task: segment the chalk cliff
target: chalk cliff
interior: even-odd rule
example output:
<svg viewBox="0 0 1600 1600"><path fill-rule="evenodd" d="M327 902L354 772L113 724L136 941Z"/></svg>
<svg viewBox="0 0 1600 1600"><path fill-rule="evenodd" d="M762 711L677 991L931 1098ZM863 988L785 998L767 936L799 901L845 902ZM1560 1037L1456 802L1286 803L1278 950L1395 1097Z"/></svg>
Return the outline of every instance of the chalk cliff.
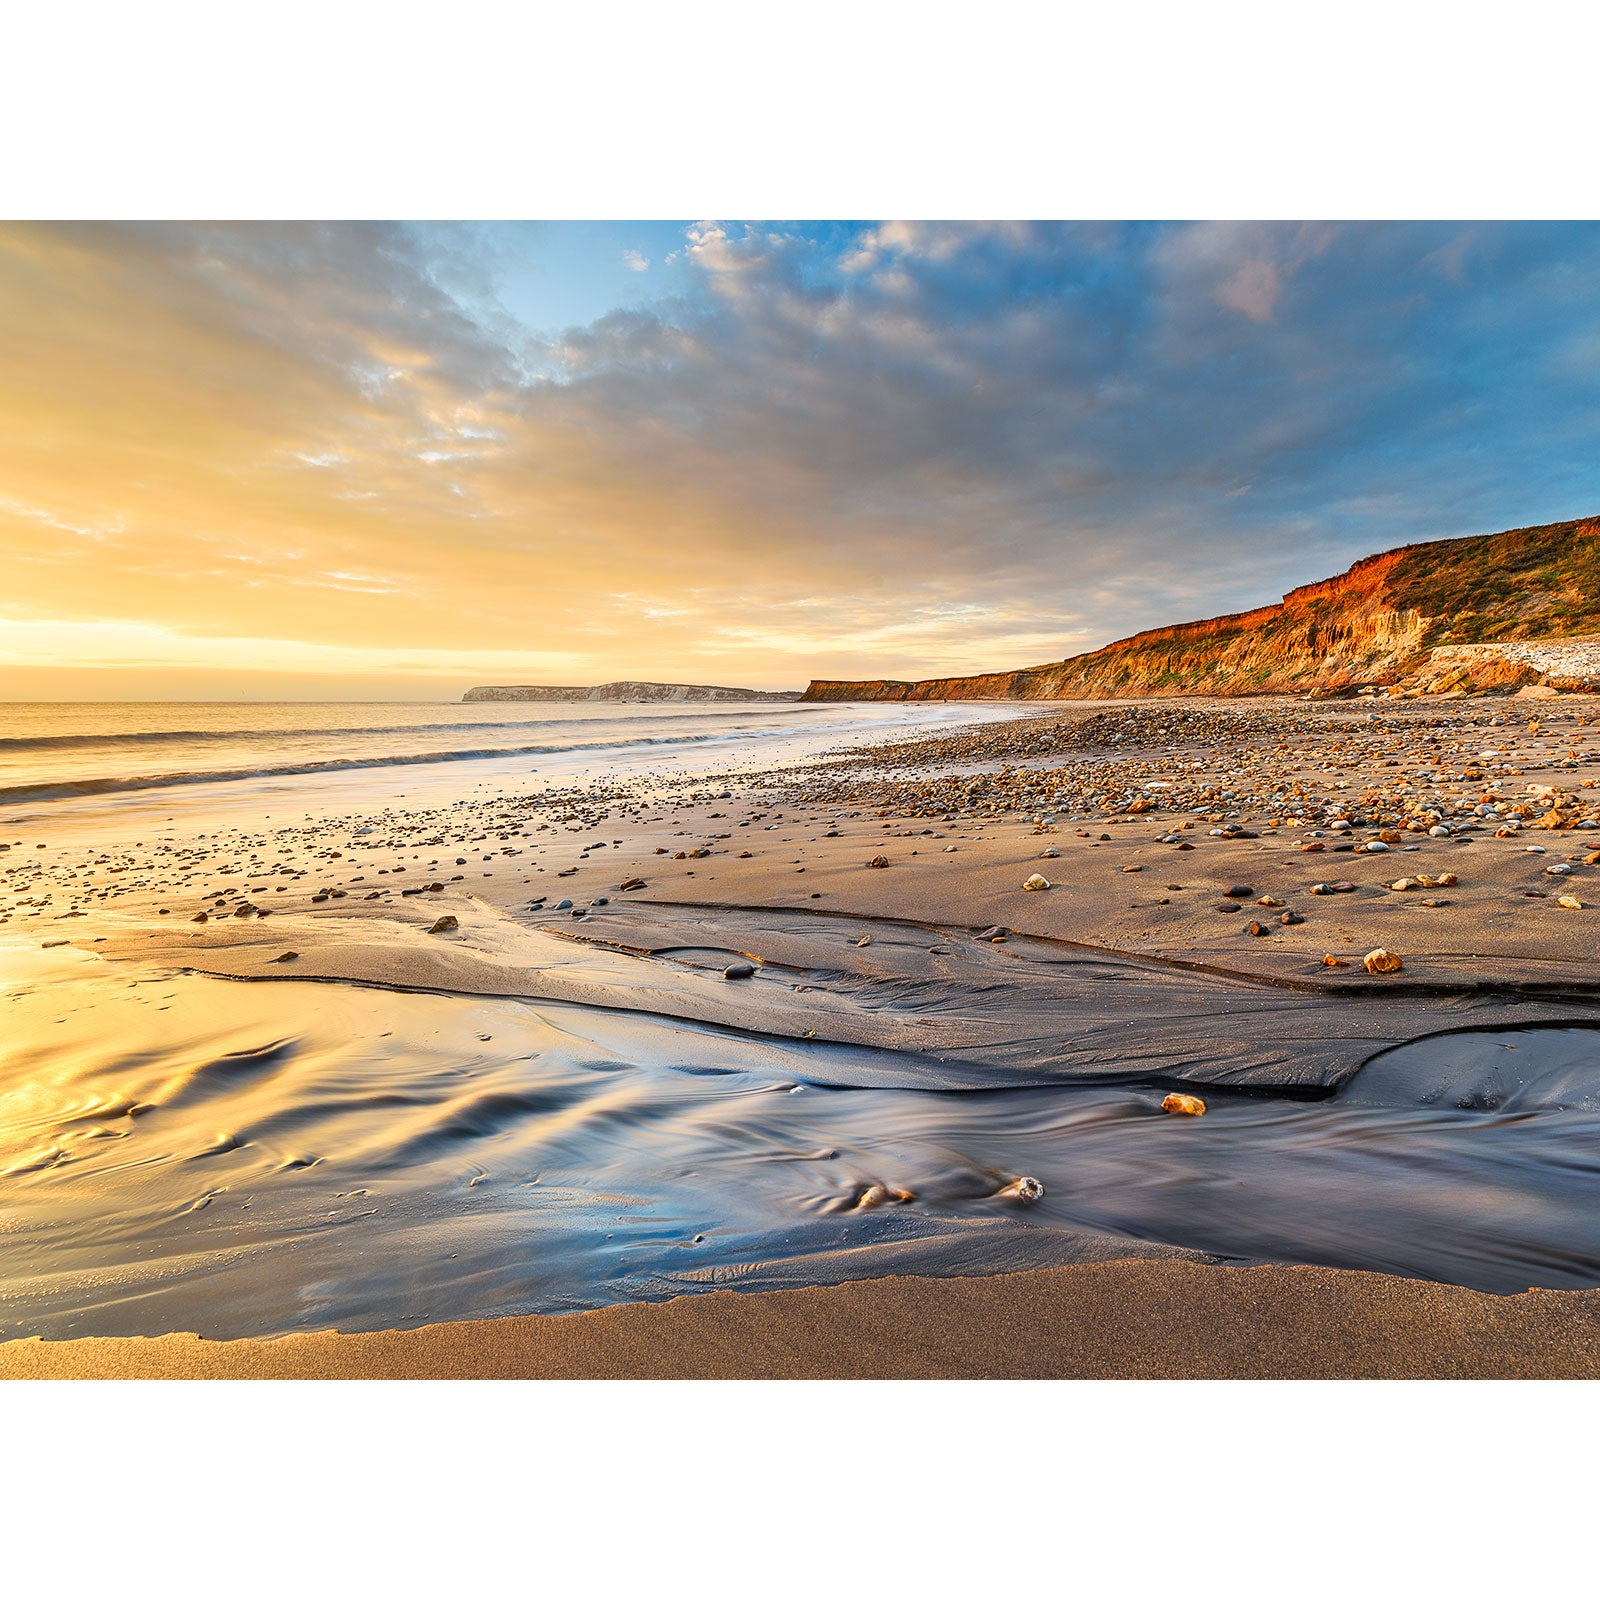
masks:
<svg viewBox="0 0 1600 1600"><path fill-rule="evenodd" d="M463 695L463 703L519 701L555 702L697 703L794 701L802 698L800 691L761 691L735 687L676 684L638 681L620 681L596 686L582 687L526 685L482 686L471 688Z"/></svg>

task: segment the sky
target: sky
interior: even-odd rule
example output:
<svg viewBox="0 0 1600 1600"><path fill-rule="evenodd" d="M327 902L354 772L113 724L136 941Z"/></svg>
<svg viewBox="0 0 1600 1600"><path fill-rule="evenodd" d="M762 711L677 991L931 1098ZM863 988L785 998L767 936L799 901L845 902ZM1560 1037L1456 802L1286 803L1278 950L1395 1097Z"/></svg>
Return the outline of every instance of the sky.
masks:
<svg viewBox="0 0 1600 1600"><path fill-rule="evenodd" d="M478 682L589 683L627 677L789 689L817 676L922 678L1056 660L1146 627L1246 608L1393 545L1600 513L1600 226L1583 224L653 222L0 225L0 699L283 698L451 699Z"/></svg>

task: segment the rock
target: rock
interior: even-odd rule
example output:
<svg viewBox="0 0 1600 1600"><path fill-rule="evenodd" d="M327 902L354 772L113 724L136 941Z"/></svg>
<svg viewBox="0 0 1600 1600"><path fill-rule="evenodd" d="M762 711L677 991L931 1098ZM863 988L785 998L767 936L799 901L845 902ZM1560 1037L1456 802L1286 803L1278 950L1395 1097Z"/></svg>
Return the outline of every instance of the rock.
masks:
<svg viewBox="0 0 1600 1600"><path fill-rule="evenodd" d="M1418 879L1410 877L1404 877L1389 884L1389 889L1400 892L1407 892L1416 888L1426 886Z"/></svg>
<svg viewBox="0 0 1600 1600"><path fill-rule="evenodd" d="M1199 1097L1185 1093L1174 1092L1167 1095L1161 1103L1161 1110L1169 1114L1188 1116L1200 1116L1206 1113L1206 1103Z"/></svg>
<svg viewBox="0 0 1600 1600"><path fill-rule="evenodd" d="M1228 898L1242 900L1251 898L1255 892L1251 886L1245 885L1234 885L1224 890L1223 894Z"/></svg>
<svg viewBox="0 0 1600 1600"><path fill-rule="evenodd" d="M729 980L746 979L754 977L755 969L751 964L737 963L728 966L723 971L723 977Z"/></svg>
<svg viewBox="0 0 1600 1600"><path fill-rule="evenodd" d="M1404 963L1398 955L1380 947L1368 953L1363 959L1363 964L1367 972L1374 975L1394 973L1403 970Z"/></svg>
<svg viewBox="0 0 1600 1600"><path fill-rule="evenodd" d="M1558 897L1558 905L1564 908L1575 910L1584 909L1584 904L1579 898L1573 895L1567 894Z"/></svg>
<svg viewBox="0 0 1600 1600"><path fill-rule="evenodd" d="M1060 851L1054 847L1050 847L1041 852L1039 859L1057 859L1060 855Z"/></svg>
<svg viewBox="0 0 1600 1600"><path fill-rule="evenodd" d="M1035 873L1026 879L1022 885L1023 889L1027 891L1039 891L1051 889L1051 883L1040 874Z"/></svg>
<svg viewBox="0 0 1600 1600"><path fill-rule="evenodd" d="M1305 918L1295 911L1285 911L1279 919L1281 925L1290 926L1304 924Z"/></svg>
<svg viewBox="0 0 1600 1600"><path fill-rule="evenodd" d="M1571 874L1572 868L1569 863L1558 863L1544 868L1546 875L1562 876Z"/></svg>
<svg viewBox="0 0 1600 1600"><path fill-rule="evenodd" d="M1260 922L1253 919L1248 925L1245 931L1250 935L1256 937L1263 937L1268 935L1268 928Z"/></svg>
<svg viewBox="0 0 1600 1600"><path fill-rule="evenodd" d="M879 855L871 859L867 864L868 868L881 869L889 867L890 863L886 857Z"/></svg>
<svg viewBox="0 0 1600 1600"><path fill-rule="evenodd" d="M287 951L272 959L278 963L287 963L299 959L298 952L291 951Z"/></svg>
<svg viewBox="0 0 1600 1600"><path fill-rule="evenodd" d="M1323 966L1331 968L1340 968L1348 966L1350 964L1347 960L1336 957L1330 954L1326 954L1323 959Z"/></svg>
<svg viewBox="0 0 1600 1600"><path fill-rule="evenodd" d="M1221 913L1237 913L1242 909L1240 904L1235 901L1224 900L1216 903L1215 910Z"/></svg>
<svg viewBox="0 0 1600 1600"><path fill-rule="evenodd" d="M1271 908L1279 908L1285 905L1285 901L1279 898L1267 895L1258 898L1256 903L1261 906Z"/></svg>
<svg viewBox="0 0 1600 1600"><path fill-rule="evenodd" d="M1129 864L1122 867L1123 873L1134 873L1144 871L1142 864Z"/></svg>
<svg viewBox="0 0 1600 1600"><path fill-rule="evenodd" d="M443 914L427 929L430 934L446 933L456 931L459 927L458 919L453 914Z"/></svg>
<svg viewBox="0 0 1600 1600"><path fill-rule="evenodd" d="M1042 1198L1045 1192L1043 1184L1033 1177L1020 1176L997 1191L995 1197L1014 1199L1026 1204L1031 1204Z"/></svg>
<svg viewBox="0 0 1600 1600"><path fill-rule="evenodd" d="M190 919L194 923L205 923L209 921L209 917L207 912L201 911Z"/></svg>
<svg viewBox="0 0 1600 1600"><path fill-rule="evenodd" d="M622 881L619 885L619 892L625 892L639 890L648 888L648 883L640 877L631 877Z"/></svg>

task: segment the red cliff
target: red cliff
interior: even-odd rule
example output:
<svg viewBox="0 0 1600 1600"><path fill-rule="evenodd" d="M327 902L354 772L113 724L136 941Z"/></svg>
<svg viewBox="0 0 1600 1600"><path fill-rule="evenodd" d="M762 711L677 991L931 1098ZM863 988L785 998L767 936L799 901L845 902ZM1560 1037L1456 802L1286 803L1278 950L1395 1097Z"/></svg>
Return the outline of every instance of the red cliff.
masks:
<svg viewBox="0 0 1600 1600"><path fill-rule="evenodd" d="M1600 630L1600 517L1544 526L1408 546L1362 559L1341 575L1296 589L1279 603L1236 614L1154 629L1059 662L1007 671L917 682L816 680L806 689L805 700L1086 699L1181 694L1337 693L1409 680L1436 688L1443 674L1428 674L1434 649L1443 649L1456 685L1490 687L1535 681L1542 673L1493 651L1451 652L1448 647L1567 637Z"/></svg>

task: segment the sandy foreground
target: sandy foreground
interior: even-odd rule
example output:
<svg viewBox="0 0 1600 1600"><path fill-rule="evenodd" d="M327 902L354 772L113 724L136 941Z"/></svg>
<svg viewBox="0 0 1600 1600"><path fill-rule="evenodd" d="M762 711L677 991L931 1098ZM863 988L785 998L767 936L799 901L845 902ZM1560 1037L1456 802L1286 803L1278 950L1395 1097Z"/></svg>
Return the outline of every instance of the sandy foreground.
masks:
<svg viewBox="0 0 1600 1600"><path fill-rule="evenodd" d="M268 982L284 978L605 1004L760 1034L908 1051L962 1085L976 1064L1007 1082L1145 1073L1190 1083L1331 1091L1388 1043L1467 1026L1596 1021L1600 943L1600 802L1600 707L1576 698L1533 704L1494 699L1350 708L1279 702L1073 708L814 768L663 786L657 779L266 825L242 818L191 836L87 837L71 817L7 824L2 931L134 964ZM760 1293L714 1292L555 1317L515 1316L376 1334L313 1333L257 1342L193 1338L18 1340L0 1345L0 1375L11 1377L874 1377L897 1376L1402 1377L1595 1376L1600 1290L1496 1295L1364 1272L1143 1260L1079 1264L989 1277L901 1277ZM1076 992L1053 960L1076 950L1111 963ZM921 1015L877 1004L911 985L938 999ZM1361 957L1380 946L1402 957L1401 971L1369 975ZM1215 1005L1185 985L1221 984Z"/></svg>
<svg viewBox="0 0 1600 1600"><path fill-rule="evenodd" d="M1180 1262L1113 1262L977 1278L895 1278L754 1294L728 1291L556 1317L517 1317L357 1335L311 1334L266 1341L207 1342L186 1334L147 1339L24 1340L0 1345L0 1379L874 1379L897 1378L1289 1379L1600 1378L1600 1290L1496 1296L1375 1274L1312 1268L1219 1268Z"/></svg>

